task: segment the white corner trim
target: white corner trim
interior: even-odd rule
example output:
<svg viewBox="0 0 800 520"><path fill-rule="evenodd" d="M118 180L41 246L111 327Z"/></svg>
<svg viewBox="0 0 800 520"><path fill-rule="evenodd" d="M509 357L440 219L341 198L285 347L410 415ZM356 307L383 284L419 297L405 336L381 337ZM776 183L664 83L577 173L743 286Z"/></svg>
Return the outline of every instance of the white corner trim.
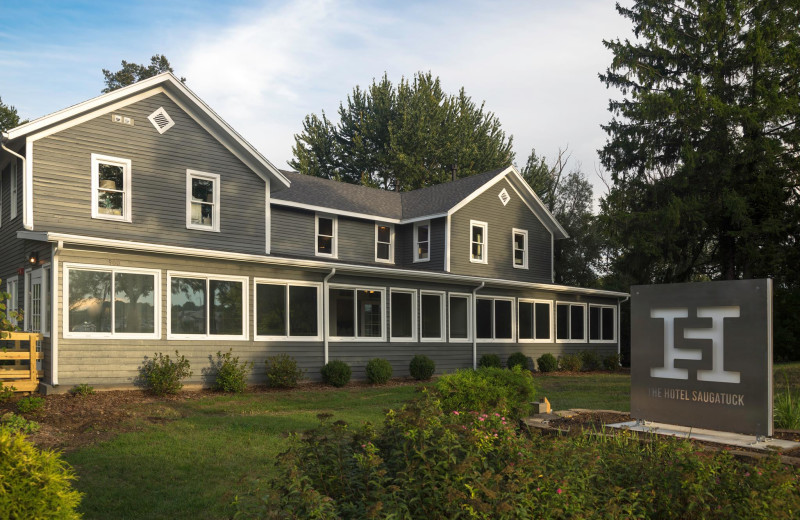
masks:
<svg viewBox="0 0 800 520"><path fill-rule="evenodd" d="M29 137L26 141L26 153L23 184L23 228L27 230L34 230L33 201L33 140Z"/></svg>
<svg viewBox="0 0 800 520"><path fill-rule="evenodd" d="M450 273L451 249L451 227L452 229L451 215L447 214L446 218L445 227L445 234L444 257L444 271Z"/></svg>
<svg viewBox="0 0 800 520"><path fill-rule="evenodd" d="M271 254L271 206L270 202L271 196L270 183L269 179L266 179L265 192L265 254Z"/></svg>

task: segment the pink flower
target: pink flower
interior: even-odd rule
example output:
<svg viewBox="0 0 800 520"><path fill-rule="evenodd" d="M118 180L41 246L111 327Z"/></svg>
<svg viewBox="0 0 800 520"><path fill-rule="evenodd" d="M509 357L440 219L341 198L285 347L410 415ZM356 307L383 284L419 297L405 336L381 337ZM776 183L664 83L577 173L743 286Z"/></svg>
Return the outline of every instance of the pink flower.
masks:
<svg viewBox="0 0 800 520"><path fill-rule="evenodd" d="M461 414L457 411L456 411L451 412L455 415L459 415Z"/></svg>
<svg viewBox="0 0 800 520"><path fill-rule="evenodd" d="M479 421L483 422L484 420L485 422L485 418L483 417L479 417Z"/></svg>
<svg viewBox="0 0 800 520"><path fill-rule="evenodd" d="M557 494L561 494L562 493L562 489L560 488L559 488L556 490Z"/></svg>

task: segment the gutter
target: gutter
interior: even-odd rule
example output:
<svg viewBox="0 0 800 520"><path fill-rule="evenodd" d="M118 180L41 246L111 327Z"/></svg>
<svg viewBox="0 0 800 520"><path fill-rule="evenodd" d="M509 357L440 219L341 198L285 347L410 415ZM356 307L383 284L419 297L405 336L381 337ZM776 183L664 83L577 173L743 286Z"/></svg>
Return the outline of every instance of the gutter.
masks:
<svg viewBox="0 0 800 520"><path fill-rule="evenodd" d="M336 268L334 267L331 271L323 280L323 337L324 359L324 365L327 365L329 358L329 290L328 282L336 273Z"/></svg>
<svg viewBox="0 0 800 520"><path fill-rule="evenodd" d="M481 284L473 289L472 294L472 301L474 310L472 314L473 315L472 334L472 344L473 370L477 370L477 323L476 325L477 318L477 314L476 295L478 291L485 287L485 282L481 282Z"/></svg>
<svg viewBox="0 0 800 520"><path fill-rule="evenodd" d="M26 181L27 169L27 162L25 157L6 147L4 141L8 140L7 134L3 133L0 139L0 148L1 148L22 161L23 183L22 182L23 197L22 195L23 205L22 211L23 219L23 225L24 229L29 230L33 229L32 225L28 222L28 214L26 206L27 204L27 195L28 185Z"/></svg>

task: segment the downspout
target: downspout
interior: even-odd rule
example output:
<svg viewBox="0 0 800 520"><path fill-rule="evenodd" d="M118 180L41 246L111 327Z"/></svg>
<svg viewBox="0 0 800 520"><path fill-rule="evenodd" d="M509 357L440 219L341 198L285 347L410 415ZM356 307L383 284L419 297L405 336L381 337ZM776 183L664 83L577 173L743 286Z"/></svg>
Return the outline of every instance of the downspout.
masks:
<svg viewBox="0 0 800 520"><path fill-rule="evenodd" d="M52 283L50 288L51 304L50 314L51 318L50 330L51 350L51 384L58 387L58 338L60 330L58 317L60 309L57 306L59 285L58 280L59 276L58 259L58 254L63 248L63 241L59 241L53 246L51 260L51 271Z"/></svg>
<svg viewBox="0 0 800 520"><path fill-rule="evenodd" d="M617 354L620 361L621 366L621 304L624 303L630 299L630 295L621 300L618 300L617 309Z"/></svg>
<svg viewBox="0 0 800 520"><path fill-rule="evenodd" d="M477 308L476 295L479 290L485 287L485 282L481 282L481 284L473 289L472 293L473 299L472 297L473 309L472 338L473 370L477 370L477 324L476 326L477 318Z"/></svg>
<svg viewBox="0 0 800 520"><path fill-rule="evenodd" d="M324 301L323 310L323 330L324 352L324 364L327 364L329 360L329 298L328 281L336 274L336 268L332 268L331 272L323 279L323 303Z"/></svg>
<svg viewBox="0 0 800 520"><path fill-rule="evenodd" d="M27 170L26 158L23 156L6 147L3 141L7 139L4 135L0 140L0 148L1 148L22 161L23 181L23 198L23 206L22 210L23 220L23 227L27 230L32 230L32 226L27 221L27 213L26 208L27 200L26 196L27 184L25 181L25 177Z"/></svg>

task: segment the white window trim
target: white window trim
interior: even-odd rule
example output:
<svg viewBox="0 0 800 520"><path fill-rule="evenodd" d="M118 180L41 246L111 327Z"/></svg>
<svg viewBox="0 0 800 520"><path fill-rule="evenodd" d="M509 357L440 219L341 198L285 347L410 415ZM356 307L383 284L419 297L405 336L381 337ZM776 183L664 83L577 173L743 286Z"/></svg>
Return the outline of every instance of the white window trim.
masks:
<svg viewBox="0 0 800 520"><path fill-rule="evenodd" d="M488 223L474 220L470 220L469 235L469 259L471 263L488 264ZM472 254L472 244L473 246L472 233L473 227L479 227L483 229L482 255L480 259L475 259Z"/></svg>
<svg viewBox="0 0 800 520"><path fill-rule="evenodd" d="M334 258L338 258L338 216L330 214L320 213L315 213L315 223L314 248L315 256ZM319 236L319 221L320 217L332 220L332 253L330 254L319 252L318 240Z"/></svg>
<svg viewBox="0 0 800 520"><path fill-rule="evenodd" d="M555 343L587 343L588 333L588 311L586 303L556 301L556 309L554 313L555 328L554 333ZM579 306L584 308L583 319L584 323L583 325L584 337L580 339L571 339L571 306ZM570 334L570 339L558 339L557 332L558 322L557 324L558 316L557 309L559 305L565 305L569 307L568 317L569 317L567 328Z"/></svg>
<svg viewBox="0 0 800 520"><path fill-rule="evenodd" d="M387 333L386 309L388 308L386 297L387 292L385 287L374 287L358 285L340 284L329 284L328 289L329 293L326 301L331 302L330 291L336 289L352 290L356 293L354 296L354 333L357 329L358 325L357 291L373 291L381 293L383 305L381 320L381 337L341 336L335 336L328 331L328 340L331 342L385 342ZM330 307L324 311L330 312Z"/></svg>
<svg viewBox="0 0 800 520"><path fill-rule="evenodd" d="M587 323L590 323L590 312L591 308L600 308L600 334L602 338L602 309L609 308L613 310L613 339L609 340L598 339L594 340L590 339L591 334L588 325L587 328L586 334L589 343L600 344L613 344L617 342L617 315L616 317L617 308L615 305L589 304L589 309L587 312Z"/></svg>
<svg viewBox="0 0 800 520"><path fill-rule="evenodd" d="M40 320L42 330L41 331L42 335L49 338L51 335L52 308L50 308L52 303L51 286L52 266L50 262L47 262L41 265L42 275L42 282L40 312L41 313ZM47 313L45 311L46 307L49 310L50 320L46 320Z"/></svg>
<svg viewBox="0 0 800 520"><path fill-rule="evenodd" d="M9 276L6 280L6 291L10 296L10 298L6 300L6 309L7 319L16 327L18 323L16 318L11 318L8 314L9 311L18 311L19 303L19 278L18 274L13 276Z"/></svg>
<svg viewBox="0 0 800 520"><path fill-rule="evenodd" d="M322 290L323 284L318 282L311 282L282 279L254 278L253 283L253 338L257 341L285 341L289 342L306 341L321 341L323 337L323 310L322 299L323 295ZM259 284L266 285L276 285L286 287L286 308L285 310L287 335L259 335L257 326L258 312L257 288ZM290 324L291 326L289 287L292 286L313 287L317 289L317 328L318 334L315 336L292 336L290 333Z"/></svg>
<svg viewBox="0 0 800 520"><path fill-rule="evenodd" d="M186 174L186 229L216 232L220 232L220 211L221 189L220 174L210 173L187 169ZM213 182L213 200L212 225L208 226L197 224L193 224L191 220L192 206L192 179L199 179L208 180Z"/></svg>
<svg viewBox="0 0 800 520"><path fill-rule="evenodd" d="M32 268L26 268L24 272L23 289L23 331L30 331L30 319L28 310L30 309L30 294L31 278Z"/></svg>
<svg viewBox="0 0 800 520"><path fill-rule="evenodd" d="M434 295L439 296L440 306L440 337L423 337L422 330L422 319L419 320L419 334L420 342L444 342L446 337L447 319L446 307L447 303L445 291L420 290L419 298L420 302L419 305L420 313L422 310L422 297L425 295Z"/></svg>
<svg viewBox="0 0 800 520"><path fill-rule="evenodd" d="M412 319L411 328L411 337L395 337L392 329L390 332L390 342L417 342L418 333L417 335L418 319L417 290L413 289L391 288L389 291L390 297L388 303L389 316L387 322L390 326L392 322L392 316L391 295L394 293L403 293L411 295L411 315Z"/></svg>
<svg viewBox="0 0 800 520"><path fill-rule="evenodd" d="M375 222L375 262L384 263L394 263L395 237L395 229L393 224L387 223ZM378 247L379 243L378 238L379 227L389 227L390 232L389 247L389 259L380 259L378 256Z"/></svg>
<svg viewBox="0 0 800 520"><path fill-rule="evenodd" d="M132 222L131 188L131 160L92 153L91 156L91 216L95 219L108 220L120 222ZM98 213L99 169L99 163L109 164L123 167L123 194L122 215L118 216Z"/></svg>
<svg viewBox="0 0 800 520"><path fill-rule="evenodd" d="M472 343L473 329L474 329L473 323L474 315L472 294L468 293L449 292L447 298L447 302L448 309L447 316L448 342L453 343ZM450 299L454 297L467 299L467 329L468 333L467 338L453 338L451 334L452 330L451 324L452 314L452 306L450 303Z"/></svg>
<svg viewBox="0 0 800 520"><path fill-rule="evenodd" d="M162 318L161 297L161 270L102 265L74 263L63 263L62 268L62 334L64 338L100 340L113 339L160 339ZM111 320L111 331L95 333L85 332L73 332L69 330L69 273L70 269L109 272L112 276L112 284L115 273L145 274L154 276L154 333L118 333L114 332L115 305L111 306L112 313Z"/></svg>
<svg viewBox="0 0 800 520"><path fill-rule="evenodd" d="M413 229L413 261L414 263L431 261L430 260L432 253L432 233L431 220L422 220L424 221L415 222ZM428 230L428 254L427 258L419 258L419 251L418 227L427 226Z"/></svg>
<svg viewBox="0 0 800 520"><path fill-rule="evenodd" d="M521 338L518 328L519 326L519 317L517 320L517 335L519 343L552 343L554 335L554 322L553 301L549 300L522 298L517 299L517 318L520 314L519 307L519 303L529 303L533 304L533 317L534 323L533 334L535 337L535 304L547 304L549 309L548 317L550 334L548 338Z"/></svg>
<svg viewBox="0 0 800 520"><path fill-rule="evenodd" d="M517 335L516 305L514 297L484 296L476 297L476 301L474 307L475 322L477 325L477 300L492 300L492 311L491 315L492 321L492 338L483 338L477 337L477 329L475 333L478 343L515 343ZM498 300L511 302L511 338L496 338L496 324L495 319L496 315L494 302L498 301Z"/></svg>
<svg viewBox="0 0 800 520"><path fill-rule="evenodd" d="M522 229L512 228L512 264L513 268L520 269L528 270L528 231ZM515 262L515 254L516 252L515 235L519 234L524 237L523 258L523 264L518 266Z"/></svg>
<svg viewBox="0 0 800 520"><path fill-rule="evenodd" d="M166 295L167 303L167 340L227 341L247 341L249 337L248 327L249 313L249 281L248 277L177 271L167 271ZM218 281L233 281L242 283L242 335L211 335L210 330L210 317L207 311L206 316L206 334L173 334L171 330L171 281L173 277L178 278L206 279L206 297L210 298L209 282L213 280Z"/></svg>
<svg viewBox="0 0 800 520"><path fill-rule="evenodd" d="M18 184L17 177L18 173L17 168L17 159L13 158L10 164L10 219L16 218L18 214ZM2 196L1 189L0 191L0 197Z"/></svg>

